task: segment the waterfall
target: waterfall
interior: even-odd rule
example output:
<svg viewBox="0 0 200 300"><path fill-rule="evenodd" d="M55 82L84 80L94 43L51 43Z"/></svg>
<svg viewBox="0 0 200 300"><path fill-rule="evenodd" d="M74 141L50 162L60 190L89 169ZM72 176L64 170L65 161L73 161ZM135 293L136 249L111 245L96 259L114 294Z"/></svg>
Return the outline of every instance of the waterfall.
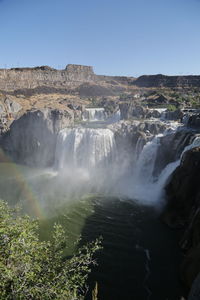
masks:
<svg viewBox="0 0 200 300"><path fill-rule="evenodd" d="M108 117L106 121L109 123L115 123L120 121L121 117L120 109L119 111L118 109L117 111Z"/></svg>
<svg viewBox="0 0 200 300"><path fill-rule="evenodd" d="M145 204L150 205L157 203L161 195L161 191L168 176L171 171L170 167L162 172L159 179L154 178L153 173L157 155L157 152L160 145L160 139L164 134L160 134L156 136L151 140L145 144L141 152L138 156L134 170L133 179L132 178L133 184L133 188L131 192L129 189L129 196Z"/></svg>
<svg viewBox="0 0 200 300"><path fill-rule="evenodd" d="M80 128L68 128L63 130L59 133L57 145L56 150L56 165L58 169L68 168L69 166L72 167L84 168L88 170L93 169L97 167L105 167L112 163L115 157L115 145L114 134L111 130L107 129L100 129L84 128L78 127Z"/></svg>
<svg viewBox="0 0 200 300"><path fill-rule="evenodd" d="M145 140L144 137L140 136L139 137L136 144L135 151L135 155L136 159L138 159L140 154L141 153L143 148L145 144Z"/></svg>
<svg viewBox="0 0 200 300"><path fill-rule="evenodd" d="M55 158L55 167L58 172L59 181L57 181L62 183L61 188L62 190L64 185L65 196L70 197L79 196L90 193L106 192L106 187L109 189L112 176L112 165L114 164L116 156L116 148L114 134L110 129L99 129L76 127L78 128L67 128L62 130L58 135Z"/></svg>
<svg viewBox="0 0 200 300"><path fill-rule="evenodd" d="M173 122L171 126L162 134L157 135L144 145L145 141L144 137L139 137L134 150L130 148L128 156L116 147L115 138L113 131L107 128L97 128L79 127L62 129L58 136L55 157L55 167L62 176L63 180L74 187L78 187L85 186L88 193L88 187L94 191L108 192L114 195L135 199L142 203L153 205L158 203L164 198L163 194L163 190L167 180L180 163L180 160L185 151L200 145L200 136L194 137L190 135L184 130L179 133L178 123ZM165 147L176 145L177 152L177 156L174 156L174 161L167 165L161 170L159 175L154 176L155 164L159 163L160 140L166 136L170 136L166 140L171 142ZM89 111L93 117L88 119L95 120L96 109L90 109ZM97 109L97 111L102 113L104 110ZM131 160L130 157L137 158ZM127 143L127 139L123 140Z"/></svg>
<svg viewBox="0 0 200 300"><path fill-rule="evenodd" d="M152 180L153 180L153 176L152 176L154 168L155 160L156 160L157 152L160 142L160 137L164 135L161 134L156 136L151 140L153 141L147 142L147 143L143 148L140 154L136 163L135 172L137 179L143 182L148 182ZM138 146L139 148L139 145L136 145L136 147Z"/></svg>
<svg viewBox="0 0 200 300"><path fill-rule="evenodd" d="M180 165L181 160L185 152L195 147L200 146L200 136L196 136L195 138L191 139L188 138L188 134L186 131L185 136L181 135L178 144L185 144L186 141L191 144L184 146L182 152L177 160L168 164L162 171L158 177L154 177L153 174L154 166L156 159L158 148L160 144L160 139L163 135L158 135L155 137L143 147L143 149L140 154L136 163L135 171L133 179L134 183L134 187L132 191L132 197L146 204L152 204L161 203L164 198L164 187L167 181L176 168Z"/></svg>
<svg viewBox="0 0 200 300"><path fill-rule="evenodd" d="M104 108L88 108L83 112L82 117L83 121L87 121L91 122L98 121L104 121L106 117L106 114Z"/></svg>
<svg viewBox="0 0 200 300"><path fill-rule="evenodd" d="M198 147L200 146L200 136L196 136L193 140L192 143L185 147L181 155L181 160L185 152L193 148Z"/></svg>

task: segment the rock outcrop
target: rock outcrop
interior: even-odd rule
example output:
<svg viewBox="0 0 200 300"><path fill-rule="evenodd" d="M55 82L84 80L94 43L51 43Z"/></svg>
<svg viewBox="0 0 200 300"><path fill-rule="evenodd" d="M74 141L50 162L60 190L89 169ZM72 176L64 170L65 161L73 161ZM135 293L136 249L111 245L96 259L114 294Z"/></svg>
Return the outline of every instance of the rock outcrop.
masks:
<svg viewBox="0 0 200 300"><path fill-rule="evenodd" d="M170 111L166 109L163 113L162 109L152 108L151 109L145 106L140 105L136 102L119 102L119 107L121 115L121 119L127 120L132 118L139 119L162 118L161 117L166 120L171 120L175 121L179 120L179 121L183 119L183 112L179 109L178 109L174 111Z"/></svg>
<svg viewBox="0 0 200 300"><path fill-rule="evenodd" d="M147 103L149 107L156 107L162 105L166 106L167 105L170 103L170 99L161 94L162 95L154 95L150 97L149 97L146 99L145 100Z"/></svg>
<svg viewBox="0 0 200 300"><path fill-rule="evenodd" d="M119 104L119 107L121 115L121 119L127 120L133 118L140 119L144 119L146 118L148 113L148 109L143 106L139 105L137 105L137 103L128 102L124 102Z"/></svg>
<svg viewBox="0 0 200 300"><path fill-rule="evenodd" d="M71 81L83 81L81 82L94 81L95 79L95 75L92 66L88 66L78 65L70 64L66 66L65 72L66 80Z"/></svg>
<svg viewBox="0 0 200 300"><path fill-rule="evenodd" d="M178 160L185 147L189 144L191 144L193 140L195 137L195 133L191 131L188 131L184 128L179 127L181 129L175 133L167 134L160 138L160 143L157 152L154 171L153 173L155 177L156 176L170 163L175 161Z"/></svg>
<svg viewBox="0 0 200 300"><path fill-rule="evenodd" d="M54 163L54 159L57 135L60 130L68 125L72 124L73 120L73 115L68 112L70 111L61 111L54 109L42 109L44 110L29 111L16 120L12 123L8 132L1 137L0 144L2 150L1 157L1 161L4 161L6 156L10 159L15 162L24 164L36 167L46 167L50 166Z"/></svg>
<svg viewBox="0 0 200 300"><path fill-rule="evenodd" d="M153 122L149 120L139 121L135 120L129 121L131 120L127 121L121 121L116 123L109 126L110 129L114 132L118 150L120 154L120 156L126 155L127 157L131 154L133 160L135 159L135 155L137 155L137 152L142 150L143 146L147 143L146 142L152 139L154 135L161 133L163 133L168 127L168 125L158 120Z"/></svg>
<svg viewBox="0 0 200 300"><path fill-rule="evenodd" d="M2 69L0 71L0 90L5 91L13 91L19 89L33 89L39 86L51 86L55 88L58 87L66 87L73 84L70 82L88 82L95 81L95 75L93 71L92 67L88 66L76 65L69 65L63 70L58 70L45 66L33 68L24 68Z"/></svg>
<svg viewBox="0 0 200 300"><path fill-rule="evenodd" d="M102 92L100 89L105 89L101 95L113 95L109 89L113 90L119 94L124 90L121 86L127 86L131 84L133 79L128 77L108 76L100 76L95 74L91 66L87 66L70 64L66 66L66 68L62 70L58 70L47 66L36 67L32 68L20 68L4 69L0 69L0 89L2 92L6 92L18 94L32 94L40 92L41 93L45 92L45 88L48 87L49 92L54 93L59 91L62 93L70 93L70 92L76 90L79 86L84 85L80 89L81 93L85 94L87 89L92 88L93 83L95 86L92 92L96 97L96 94ZM90 82L91 85L87 87Z"/></svg>
<svg viewBox="0 0 200 300"><path fill-rule="evenodd" d="M159 74L157 75L145 75L141 76L134 81L133 84L139 87L167 87L171 88L178 87L200 87L200 77L199 75L193 76L194 75L184 76L167 76L165 75Z"/></svg>
<svg viewBox="0 0 200 300"><path fill-rule="evenodd" d="M15 118L17 118L19 112L22 111L22 107L19 103L8 97L1 95L0 98L0 135L6 132L11 124Z"/></svg>
<svg viewBox="0 0 200 300"><path fill-rule="evenodd" d="M65 93L77 88L84 83L94 84L103 88L109 88L119 95L124 92L127 91L134 95L137 88L166 88L180 88L200 87L200 76L166 76L161 74L157 75L145 75L138 78L123 76L112 76L96 75L91 66L87 66L70 64L64 70L59 70L46 66L30 68L22 68L0 69L0 91L9 92L22 93L44 91L45 87L54 92L57 90L61 90ZM165 104L170 100L162 95L154 99L152 97L152 105L159 103Z"/></svg>
<svg viewBox="0 0 200 300"><path fill-rule="evenodd" d="M177 110L171 111L169 110L165 111L164 116L166 120L178 121L182 121L184 115L182 111L179 109L175 109Z"/></svg>
<svg viewBox="0 0 200 300"><path fill-rule="evenodd" d="M183 281L189 290L194 280L200 271L200 199L200 187L199 183L200 173L200 148L196 147L186 152L183 157L180 166L173 172L170 182L166 185L167 201L167 205L163 217L164 221L171 227L180 228L184 228L184 233L180 242L180 246L185 252L185 257L181 269L181 275ZM198 299L191 296L189 299Z"/></svg>
<svg viewBox="0 0 200 300"><path fill-rule="evenodd" d="M191 128L198 129L200 129L200 114L194 114L188 117L187 126Z"/></svg>

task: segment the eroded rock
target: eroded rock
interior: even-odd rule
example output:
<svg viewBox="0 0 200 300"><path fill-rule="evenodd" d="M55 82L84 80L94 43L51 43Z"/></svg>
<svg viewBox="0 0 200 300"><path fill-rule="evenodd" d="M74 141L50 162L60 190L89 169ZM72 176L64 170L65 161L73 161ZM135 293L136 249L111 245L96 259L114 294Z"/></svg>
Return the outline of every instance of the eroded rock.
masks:
<svg viewBox="0 0 200 300"><path fill-rule="evenodd" d="M51 166L54 162L55 149L56 145L56 140L58 132L63 128L69 126L73 121L73 116L67 111L61 111L54 109L44 109L40 110L28 111L17 120L12 123L9 130L1 139L1 147L6 155L16 162L32 166L39 167L44 167Z"/></svg>

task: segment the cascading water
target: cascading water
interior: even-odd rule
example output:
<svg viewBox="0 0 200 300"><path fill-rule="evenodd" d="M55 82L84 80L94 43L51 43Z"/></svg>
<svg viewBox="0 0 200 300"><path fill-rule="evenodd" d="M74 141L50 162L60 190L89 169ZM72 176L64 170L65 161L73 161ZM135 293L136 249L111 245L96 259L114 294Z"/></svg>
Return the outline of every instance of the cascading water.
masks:
<svg viewBox="0 0 200 300"><path fill-rule="evenodd" d="M105 109L103 108L86 108L82 115L83 122L84 121L94 122L97 121L104 121L106 117Z"/></svg>
<svg viewBox="0 0 200 300"><path fill-rule="evenodd" d="M65 173L65 177L69 180L70 176L76 179L76 189L83 184L85 189L87 184L90 189L86 189L87 193L91 190L100 191L102 187L104 192L108 190L111 194L136 199L141 203L150 204L157 203L161 197L162 191L166 181L178 164L177 162L170 164L163 170L158 178L153 177L153 173L157 155L157 151L160 145L160 138L164 135L174 132L176 132L178 124L173 123L173 126L164 133L156 136L144 146L144 140L138 139L135 150L141 151L137 156L135 163L130 167L131 160L119 160L117 155L123 156L123 153L118 153L113 132L109 129L105 128L85 128L81 127L71 128L66 128L59 133L56 150L55 166L59 173ZM130 153L130 156L134 156L134 153Z"/></svg>
<svg viewBox="0 0 200 300"><path fill-rule="evenodd" d="M152 176L156 158L157 152L159 145L160 137L163 135L157 135L157 136L153 138L153 140L147 143L143 148L140 154L136 163L135 170L135 174L138 180L143 183L145 182L149 182L153 180Z"/></svg>
<svg viewBox="0 0 200 300"><path fill-rule="evenodd" d="M80 191L88 193L92 191L99 192L101 188L105 183L107 179L105 176L111 173L112 165L114 163L116 156L116 148L114 134L110 129L96 128L86 128L79 127L75 128L66 128L59 133L56 150L55 166L61 176L70 182L71 187L77 192L77 186Z"/></svg>
<svg viewBox="0 0 200 300"><path fill-rule="evenodd" d="M157 200L161 198L160 194L167 179L180 162L174 162L168 165L161 173L158 178L153 177L153 171L161 136L160 134L144 145L145 141L150 138L150 132L144 132L137 141L133 139L135 129L130 132L119 126L123 131L121 143L131 142L126 148L129 155L126 156L122 149L117 148L118 144L117 137L117 128L114 135L114 125L111 130L107 128L93 128L79 127L63 129L58 136L55 157L55 166L57 174L47 178L43 174L34 180L25 175L26 180L29 180L27 189L24 181L16 177L16 183L17 187L15 195L19 195L19 199L25 202L28 196L27 206L37 201L37 205L43 213L41 217L48 216L63 224L70 239L70 248L74 248L74 242L81 234L84 242L94 240L100 236L103 237L103 249L99 255L98 268L91 274L92 282L99 282L99 300L150 299L160 300L164 294L165 299L173 299L177 287L175 269L171 270L168 266L175 265L177 260L168 259L166 253L174 251L169 238L164 237L166 233L160 225L155 209L145 204L158 204ZM158 278L162 277L158 287L151 283ZM1 190L5 192L5 186L10 181L6 180L1 185ZM46 238L49 225L44 227L44 233ZM170 277L170 290L165 284ZM139 152L135 161L134 150ZM181 143L189 141L181 138ZM89 200L88 193L93 194ZM7 190L10 194L10 183ZM198 145L196 140L192 145ZM52 225L52 219L48 222ZM32 192L30 196L30 186ZM128 197L131 201L126 201ZM92 123L93 127L97 125Z"/></svg>
<svg viewBox="0 0 200 300"><path fill-rule="evenodd" d="M144 145L144 141L145 141L143 137L139 137L135 149L135 161L133 161L132 172L128 173L124 172L125 176L121 180L119 186L118 193L123 196L128 197L132 199L136 199L139 203L147 205L157 205L162 198L162 192L166 181L177 165L177 163L173 163L168 165L161 173L158 178L153 175L156 162L157 158L157 153L160 146L160 139L164 136L171 134L175 134L176 130L180 124L174 122L169 124L169 128L162 134L158 134Z"/></svg>
<svg viewBox="0 0 200 300"><path fill-rule="evenodd" d="M196 147L199 147L200 145L200 136L196 136L198 137L195 137L191 144L190 144L184 148L184 149L181 155L181 160L185 152L192 149Z"/></svg>
<svg viewBox="0 0 200 300"><path fill-rule="evenodd" d="M107 118L107 120L105 120L109 123L112 123L119 122L121 118L121 115L120 110L117 110L117 111Z"/></svg>
<svg viewBox="0 0 200 300"><path fill-rule="evenodd" d="M156 136L144 146L141 152L138 156L135 167L134 171L133 182L133 189L130 194L134 199L138 199L139 202L146 204L162 204L162 200L164 197L164 192L163 190L166 183L170 176L173 172L180 164L182 158L185 152L195 147L200 147L200 136L193 136L189 137L187 132L185 132L185 135L180 136L180 138L177 142L177 153L181 147L183 150L181 154L177 160L166 165L159 175L158 177L153 176L158 149L160 145L160 138L165 135L169 134L169 130L164 133ZM178 130L176 126L171 129L175 135ZM138 145L136 145L136 149L140 149ZM188 145L187 143L191 143ZM137 142L140 143L140 141Z"/></svg>
<svg viewBox="0 0 200 300"><path fill-rule="evenodd" d="M112 131L108 129L77 128L68 129L68 128L61 131L59 135L58 140L56 151L56 164L58 169L62 169L70 166L84 168L88 170L91 170L95 168L108 166L114 160L115 154L115 144L114 135Z"/></svg>

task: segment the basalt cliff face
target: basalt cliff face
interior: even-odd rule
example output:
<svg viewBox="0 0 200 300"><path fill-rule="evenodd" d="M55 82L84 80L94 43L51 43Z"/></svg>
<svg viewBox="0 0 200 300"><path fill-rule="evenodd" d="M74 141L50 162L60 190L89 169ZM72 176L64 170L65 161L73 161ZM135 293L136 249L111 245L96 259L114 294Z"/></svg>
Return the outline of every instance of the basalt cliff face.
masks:
<svg viewBox="0 0 200 300"><path fill-rule="evenodd" d="M199 299L200 293L199 284L200 282L198 274L200 274L200 187L199 183L200 173L200 148L196 147L188 151L183 155L180 166L175 170L169 182L166 187L167 199L167 205L163 217L166 223L173 228L179 228L184 232L180 241L180 245L185 254L184 260L181 267L181 276L184 283L188 290L192 287L189 300L195 300ZM197 278L195 282L193 281Z"/></svg>
<svg viewBox="0 0 200 300"><path fill-rule="evenodd" d="M133 81L133 78L114 76L99 76L95 74L91 66L76 65L70 64L63 70L59 70L46 66L37 67L33 68L20 68L4 69L0 69L0 90L3 92L15 92L15 94L23 93L27 93L29 89L29 95L32 89L32 93L43 92L41 91L49 92L44 88L48 87L50 93L60 90L61 93L65 93L68 91L75 92L74 89L81 86L82 84L91 86L103 86L109 88L114 91L112 92L110 91L111 96L115 91L117 85L127 85ZM103 95L103 89L100 94ZM81 91L76 90L76 92L81 92Z"/></svg>
<svg viewBox="0 0 200 300"><path fill-rule="evenodd" d="M90 82L95 80L95 75L93 71L92 67L88 66L74 65L69 65L63 70L57 70L46 66L31 68L15 68L7 70L8 69L0 69L0 90L13 91L19 89L23 89L27 88L31 89L35 88L39 86L48 86L59 87L68 86L69 83L74 82Z"/></svg>
<svg viewBox="0 0 200 300"><path fill-rule="evenodd" d="M133 84L139 87L166 87L170 88L177 87L184 87L188 88L195 87L200 87L200 76L191 76L193 75L185 76L167 76L165 75L159 74L157 75L147 75L141 76L134 81Z"/></svg>
<svg viewBox="0 0 200 300"><path fill-rule="evenodd" d="M112 76L96 75L93 70L92 66L75 65L71 64L66 66L66 68L62 70L58 70L47 66L36 67L32 68L22 68L0 69L0 90L5 91L13 91L23 89L34 89L38 87L45 86L56 88L70 88L79 86L82 83L93 83L100 84L103 82L113 85L121 84L127 86L131 86L147 88L156 87L200 87L200 76L168 76L160 74L156 75L145 75L137 78L124 76Z"/></svg>

